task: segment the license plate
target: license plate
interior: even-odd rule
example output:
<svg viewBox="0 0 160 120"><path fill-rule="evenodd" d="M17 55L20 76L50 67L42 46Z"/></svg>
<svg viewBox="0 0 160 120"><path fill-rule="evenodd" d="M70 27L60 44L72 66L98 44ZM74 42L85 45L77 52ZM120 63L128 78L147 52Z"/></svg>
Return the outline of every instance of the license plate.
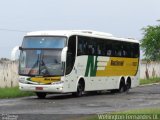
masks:
<svg viewBox="0 0 160 120"><path fill-rule="evenodd" d="M36 87L36 90L43 90L43 87Z"/></svg>

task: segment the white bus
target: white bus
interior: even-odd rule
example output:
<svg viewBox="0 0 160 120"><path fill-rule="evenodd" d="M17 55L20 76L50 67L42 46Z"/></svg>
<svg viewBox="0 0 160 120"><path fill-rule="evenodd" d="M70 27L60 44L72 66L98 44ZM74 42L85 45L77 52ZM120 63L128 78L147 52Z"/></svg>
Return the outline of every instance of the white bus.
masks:
<svg viewBox="0 0 160 120"><path fill-rule="evenodd" d="M84 92L89 91L97 91L108 90L114 92L122 92L126 91L131 88L139 85L139 58L140 54L139 49L139 41L132 39L119 38L107 33L93 31L81 30L70 30L66 31L40 31L27 33L23 40L22 45L19 49L20 49L19 67L19 88L24 91L32 91L36 93L39 98L45 98L48 93L71 93L76 96L82 96Z"/></svg>

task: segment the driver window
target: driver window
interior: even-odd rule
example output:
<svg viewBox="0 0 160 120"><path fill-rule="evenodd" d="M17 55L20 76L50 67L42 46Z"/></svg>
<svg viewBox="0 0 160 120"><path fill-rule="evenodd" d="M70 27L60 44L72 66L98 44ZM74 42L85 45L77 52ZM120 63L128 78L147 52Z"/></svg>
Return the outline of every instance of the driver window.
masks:
<svg viewBox="0 0 160 120"><path fill-rule="evenodd" d="M66 74L69 74L72 70L75 62L76 48L76 36L71 36L68 41L68 48L67 55L66 68Z"/></svg>

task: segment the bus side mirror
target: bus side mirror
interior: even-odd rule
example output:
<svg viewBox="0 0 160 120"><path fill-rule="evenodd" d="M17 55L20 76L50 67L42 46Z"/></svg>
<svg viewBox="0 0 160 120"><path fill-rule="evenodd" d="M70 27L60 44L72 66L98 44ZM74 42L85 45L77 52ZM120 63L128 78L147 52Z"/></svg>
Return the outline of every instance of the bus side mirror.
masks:
<svg viewBox="0 0 160 120"><path fill-rule="evenodd" d="M22 50L22 48L23 47L19 46L19 50Z"/></svg>
<svg viewBox="0 0 160 120"><path fill-rule="evenodd" d="M61 60L62 62L66 62L66 59L68 47L64 47L62 50L61 56Z"/></svg>
<svg viewBox="0 0 160 120"><path fill-rule="evenodd" d="M20 47L18 46L16 46L12 49L11 54L11 60L16 61L14 60L18 60L20 52L19 49L20 51Z"/></svg>

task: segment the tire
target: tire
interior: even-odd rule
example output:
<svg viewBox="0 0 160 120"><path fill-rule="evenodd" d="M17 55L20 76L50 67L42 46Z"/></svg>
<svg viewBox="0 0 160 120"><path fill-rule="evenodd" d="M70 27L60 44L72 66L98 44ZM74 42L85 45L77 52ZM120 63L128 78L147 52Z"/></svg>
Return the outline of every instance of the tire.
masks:
<svg viewBox="0 0 160 120"><path fill-rule="evenodd" d="M114 93L118 93L120 91L118 89L114 89L109 91L114 94Z"/></svg>
<svg viewBox="0 0 160 120"><path fill-rule="evenodd" d="M72 93L73 96L77 97L81 97L83 95L84 91L84 86L80 81L77 86L77 92Z"/></svg>
<svg viewBox="0 0 160 120"><path fill-rule="evenodd" d="M47 94L48 93L42 92L36 92L37 97L40 99L45 99Z"/></svg>
<svg viewBox="0 0 160 120"><path fill-rule="evenodd" d="M122 80L121 80L118 91L120 93L122 93L126 91L126 86L124 81Z"/></svg>
<svg viewBox="0 0 160 120"><path fill-rule="evenodd" d="M127 81L126 85L125 86L125 91L128 92L131 87L131 83Z"/></svg>
<svg viewBox="0 0 160 120"><path fill-rule="evenodd" d="M126 91L126 87L124 79L122 78L119 84L119 88L117 89L113 89L109 91L112 93L122 93Z"/></svg>

